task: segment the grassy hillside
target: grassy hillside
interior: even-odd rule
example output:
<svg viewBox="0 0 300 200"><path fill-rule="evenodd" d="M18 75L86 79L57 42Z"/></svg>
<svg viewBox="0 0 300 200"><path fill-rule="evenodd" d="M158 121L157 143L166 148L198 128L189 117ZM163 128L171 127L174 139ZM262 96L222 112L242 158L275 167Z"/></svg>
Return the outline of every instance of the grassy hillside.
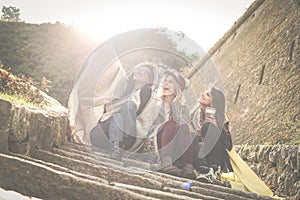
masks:
<svg viewBox="0 0 300 200"><path fill-rule="evenodd" d="M31 77L40 82L44 76L51 81L51 87L49 90L49 94L58 100L66 106L68 95L73 85L73 81L76 75L77 70L88 55L98 44L94 44L89 40L71 27L66 26L60 23L50 24L51 23L39 24L33 24L0 21L0 60L4 67L5 68L11 68L11 72L17 75L23 74L27 77Z"/></svg>
<svg viewBox="0 0 300 200"><path fill-rule="evenodd" d="M51 82L48 94L60 101L63 105L67 105L67 100L75 78L78 69L92 51L99 45L94 43L78 31L71 27L62 24L58 22L54 24L47 23L41 24L30 24L22 22L12 22L0 21L0 64L2 63L4 69L12 68L9 71L18 76L23 75L30 77L39 82L45 77ZM162 34L157 34L153 40L157 43L161 44L166 48L180 54L186 55L185 49L177 49L177 44L168 35ZM156 57L163 58L171 66L178 70L181 67L187 65L180 58L174 59L174 56L162 55L160 51L149 54L154 61ZM135 47L139 42L143 42L143 38L152 37L147 35L142 35L132 43L127 43L126 34L122 36L122 41L116 41L122 44L120 46ZM136 54L131 60L145 56L143 52ZM197 59L197 54L187 55L191 59ZM130 65L129 58L127 58L128 65ZM147 34L153 35L150 30Z"/></svg>
<svg viewBox="0 0 300 200"><path fill-rule="evenodd" d="M5 22L0 20L0 69L3 65L4 69L12 68L8 71L18 76L23 74L27 77L31 77L39 83L43 83L44 77L51 81L48 94L60 101L63 105L67 105L67 100L75 78L78 69L87 57L99 44L92 43L88 38L71 28L59 23L52 24L48 23L44 24L29 24L22 22ZM279 125L270 119L268 123L278 127L277 133L272 133L271 137L263 142L273 144L299 144L300 140L299 130L300 124L299 120L292 121L288 118L284 118ZM227 50L225 48L218 54L221 59L219 66L232 66L235 62L239 68L239 63L248 63L244 60L250 58L246 56L240 57L241 60L237 60L233 62L229 59L231 63L227 65L223 56L225 51L225 58L228 53L236 52L239 48L234 48ZM174 62L169 61L173 67L177 64L179 67L185 63L178 63L178 60L172 60ZM170 48L176 45L169 41L164 44ZM129 56L128 62L130 66L135 60ZM252 88L263 88L260 90L264 91L264 88L248 84ZM133 54L133 56L142 57L143 51L138 54ZM226 78L226 81L234 81L239 79ZM233 107L229 107L232 112L239 113L239 110L234 111ZM245 129L241 126L241 134L244 135ZM275 86L285 88L284 93L287 88L281 86L282 82ZM261 124L268 129L273 126L265 126L265 122ZM233 95L227 95L234 97L236 90L232 90ZM166 41L157 38L156 42ZM243 121L237 125L239 126L242 124L248 124ZM260 129L255 125L261 137ZM246 133L253 134L253 131L246 131ZM237 108L241 108L240 104L236 104ZM240 45L236 40L233 44ZM199 88L196 81L192 82ZM124 44L129 41L123 40ZM261 109L257 106L259 113ZM262 52L269 52L268 48L267 50ZM252 115L255 119L257 115ZM149 55L155 57L155 54ZM234 86L239 84L230 84ZM252 124L251 118L249 124ZM264 40L255 40L260 41L264 42ZM249 61L252 65L252 60ZM238 130L235 127L234 131ZM255 56L255 63L257 58ZM169 58L174 59L174 57Z"/></svg>

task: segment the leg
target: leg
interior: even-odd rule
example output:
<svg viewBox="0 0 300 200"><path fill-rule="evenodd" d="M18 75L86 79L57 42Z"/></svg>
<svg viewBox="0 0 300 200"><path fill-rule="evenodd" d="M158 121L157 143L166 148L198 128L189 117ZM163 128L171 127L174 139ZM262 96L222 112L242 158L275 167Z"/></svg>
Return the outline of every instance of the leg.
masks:
<svg viewBox="0 0 300 200"><path fill-rule="evenodd" d="M176 135L178 126L176 122L173 120L169 120L171 121L166 122L162 131L160 135L160 145L159 145L161 149L159 150L161 150L162 164L164 166L171 165L173 161L172 158L172 154L174 143L174 139Z"/></svg>
<svg viewBox="0 0 300 200"><path fill-rule="evenodd" d="M158 143L159 153L160 151L161 163L162 169L158 170L162 172L173 175L178 176L182 173L181 172L177 167L173 165L172 154L172 152L174 144L174 140L173 140L176 134L177 130L177 123L173 120L169 120L171 121L166 122L162 130L158 133L157 137Z"/></svg>
<svg viewBox="0 0 300 200"><path fill-rule="evenodd" d="M109 126L109 139L111 143L111 157L116 160L121 160L122 156L120 148L120 144L123 138L123 128L124 124L122 115L119 113L117 113L113 115Z"/></svg>
<svg viewBox="0 0 300 200"><path fill-rule="evenodd" d="M182 168L183 171L182 176L185 178L192 179L196 179L196 174L194 173L193 160L193 145L192 147L193 137L191 133L190 133L188 125L180 125L177 132L176 139L176 151L173 151L176 157L174 158L178 158L174 163L174 165L180 168Z"/></svg>
<svg viewBox="0 0 300 200"><path fill-rule="evenodd" d="M192 135L189 130L189 127L186 125L180 125L177 132L176 139L176 149L173 150L173 155L175 160L176 158L176 166L181 167L182 167L187 164L192 164L193 162L193 153L192 142L193 140Z"/></svg>
<svg viewBox="0 0 300 200"><path fill-rule="evenodd" d="M193 165L197 171L200 171L201 166L205 166L208 167L208 165L205 159L206 158L199 158L200 144L200 136L196 135L195 136L193 140L192 147L193 145Z"/></svg>
<svg viewBox="0 0 300 200"><path fill-rule="evenodd" d="M101 122L98 122L96 126L91 130L90 135L90 141L93 146L98 147L102 149L109 149L110 145L109 136L108 131L109 133L109 127L111 120L111 118L110 118L105 121Z"/></svg>
<svg viewBox="0 0 300 200"><path fill-rule="evenodd" d="M125 103L121 106L120 113L123 119L123 130L122 130L125 135L124 142L124 149L127 149L131 147L135 141L136 133L136 115L137 107L135 103L131 101L129 101Z"/></svg>

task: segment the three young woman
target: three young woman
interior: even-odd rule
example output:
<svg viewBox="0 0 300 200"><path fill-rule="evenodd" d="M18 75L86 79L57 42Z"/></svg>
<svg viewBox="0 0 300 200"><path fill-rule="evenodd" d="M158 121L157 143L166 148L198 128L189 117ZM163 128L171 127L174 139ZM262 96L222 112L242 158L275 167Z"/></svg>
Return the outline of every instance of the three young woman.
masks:
<svg viewBox="0 0 300 200"><path fill-rule="evenodd" d="M189 108L184 102L183 93L186 87L185 79L178 73L174 73L170 71L165 72L162 84L162 93L160 105L160 109L157 113L155 119L149 119L149 124L141 129L137 124L137 117L144 118L149 115L142 116L143 112L156 112L149 106L153 93L154 71L155 67L150 64L139 64L133 71L130 83L132 83L128 90L130 96L120 103L112 102L111 106L107 105L105 112L100 119L97 128L93 129L90 136L92 145L104 148L108 148L103 145L104 138L108 138L111 157L120 161L122 157L121 148L132 151L131 147L136 143L138 129L145 131L146 136L151 129L156 131L155 135L160 156L161 166L160 171L166 173L191 179L195 179L194 167L197 168L202 165L210 166L214 164L221 166L224 171L227 168L231 169L230 164L227 163L228 157L226 149L231 149L232 145L231 137L228 130L223 129L225 113L225 98L223 93L215 88L202 94L199 102L200 108L196 122L194 122L197 132L195 139L193 135L190 131ZM215 117L204 117L205 109L210 106L215 107L216 111ZM119 104L116 109L109 108L114 104ZM197 138L204 138L201 142Z"/></svg>

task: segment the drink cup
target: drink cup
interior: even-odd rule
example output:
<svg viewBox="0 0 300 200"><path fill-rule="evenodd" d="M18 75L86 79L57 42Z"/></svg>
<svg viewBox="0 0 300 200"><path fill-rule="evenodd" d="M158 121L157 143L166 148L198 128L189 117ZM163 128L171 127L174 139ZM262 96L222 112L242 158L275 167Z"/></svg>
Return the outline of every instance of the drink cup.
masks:
<svg viewBox="0 0 300 200"><path fill-rule="evenodd" d="M206 110L205 114L205 118L210 117L214 118L215 117L216 109L213 107L207 107Z"/></svg>

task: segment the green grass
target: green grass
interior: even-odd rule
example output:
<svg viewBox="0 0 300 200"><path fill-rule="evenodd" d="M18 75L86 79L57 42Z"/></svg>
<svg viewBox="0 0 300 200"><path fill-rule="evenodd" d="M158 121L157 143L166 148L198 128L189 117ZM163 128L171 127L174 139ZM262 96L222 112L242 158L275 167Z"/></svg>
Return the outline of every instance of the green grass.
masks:
<svg viewBox="0 0 300 200"><path fill-rule="evenodd" d="M26 99L19 95L11 95L3 93L0 92L0 97L9 101L16 103L16 104L25 106L37 108L41 108L43 106L34 103L28 102Z"/></svg>

